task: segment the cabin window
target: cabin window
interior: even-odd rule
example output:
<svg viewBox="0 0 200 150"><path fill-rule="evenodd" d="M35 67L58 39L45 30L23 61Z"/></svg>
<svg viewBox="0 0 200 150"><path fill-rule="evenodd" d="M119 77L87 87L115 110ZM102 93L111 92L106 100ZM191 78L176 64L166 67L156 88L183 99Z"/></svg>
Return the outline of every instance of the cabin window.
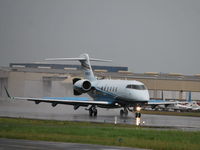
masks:
<svg viewBox="0 0 200 150"><path fill-rule="evenodd" d="M127 87L126 88L140 90L145 90L147 88L143 85L127 85Z"/></svg>
<svg viewBox="0 0 200 150"><path fill-rule="evenodd" d="M107 87L107 91L109 91L109 87Z"/></svg>
<svg viewBox="0 0 200 150"><path fill-rule="evenodd" d="M104 91L106 91L106 87L104 87Z"/></svg>
<svg viewBox="0 0 200 150"><path fill-rule="evenodd" d="M112 87L112 92L114 92L114 87Z"/></svg>

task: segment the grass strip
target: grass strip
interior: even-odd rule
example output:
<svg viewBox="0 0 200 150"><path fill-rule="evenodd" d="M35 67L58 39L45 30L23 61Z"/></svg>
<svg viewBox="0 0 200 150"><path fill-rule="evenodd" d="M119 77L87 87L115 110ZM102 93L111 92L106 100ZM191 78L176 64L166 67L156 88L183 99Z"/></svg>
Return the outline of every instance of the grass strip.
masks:
<svg viewBox="0 0 200 150"><path fill-rule="evenodd" d="M199 150L200 144L200 132L187 132L176 130L157 130L138 127L131 125L123 125L105 124L99 123L79 122L59 121L37 120L28 119L6 118L0 118L0 137L3 138L24 139L31 140L56 141L65 142L82 143L95 144L108 145L119 146L134 147L151 149L158 150L186 150L190 149L195 150Z"/></svg>

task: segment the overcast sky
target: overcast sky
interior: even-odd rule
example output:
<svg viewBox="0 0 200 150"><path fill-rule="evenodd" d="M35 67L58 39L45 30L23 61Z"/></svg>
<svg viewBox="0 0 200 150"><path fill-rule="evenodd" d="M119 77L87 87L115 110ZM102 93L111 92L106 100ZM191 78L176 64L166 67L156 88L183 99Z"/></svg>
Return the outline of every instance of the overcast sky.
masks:
<svg viewBox="0 0 200 150"><path fill-rule="evenodd" d="M44 58L53 57L76 57L83 53L89 53L92 57L112 59L113 63L106 63L106 65L111 65L128 66L130 71L137 72L173 72L187 74L193 74L200 73L200 0L0 0L0 66L7 66L12 62L30 62L43 61Z"/></svg>

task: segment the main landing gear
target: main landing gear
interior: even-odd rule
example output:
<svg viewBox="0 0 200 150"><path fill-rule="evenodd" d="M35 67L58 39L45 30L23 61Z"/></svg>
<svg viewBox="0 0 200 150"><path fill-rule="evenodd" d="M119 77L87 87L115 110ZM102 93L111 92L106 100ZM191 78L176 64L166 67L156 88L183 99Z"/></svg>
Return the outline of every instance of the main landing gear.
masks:
<svg viewBox="0 0 200 150"><path fill-rule="evenodd" d="M127 117L128 115L128 110L125 106L123 110L122 108L120 111L120 116L123 117Z"/></svg>
<svg viewBox="0 0 200 150"><path fill-rule="evenodd" d="M89 116L92 117L92 116L96 117L97 115L97 110L95 106L91 106L88 110L89 112Z"/></svg>
<svg viewBox="0 0 200 150"><path fill-rule="evenodd" d="M131 109L128 107L124 107L124 109L121 109L120 112L120 116L123 117L127 117L128 115L128 111L133 112L136 110L138 112L140 112L141 108L140 106L136 106L138 107L133 107L135 108Z"/></svg>

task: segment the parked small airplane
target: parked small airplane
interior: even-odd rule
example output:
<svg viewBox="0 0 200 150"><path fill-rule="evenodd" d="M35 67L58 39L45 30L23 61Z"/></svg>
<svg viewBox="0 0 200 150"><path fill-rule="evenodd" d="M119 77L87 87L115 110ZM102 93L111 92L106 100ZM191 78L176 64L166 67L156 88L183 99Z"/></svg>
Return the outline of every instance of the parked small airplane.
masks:
<svg viewBox="0 0 200 150"><path fill-rule="evenodd" d="M58 104L62 104L73 105L75 110L82 106L83 107L88 107L89 115L92 116L97 116L97 107L104 108L121 108L120 113L121 116L128 116L128 110L131 111L135 110L136 106L141 106L149 103L149 93L145 85L141 82L133 80L132 81L128 80L122 80L102 79L98 79L95 77L91 67L90 61L95 61L106 62L111 60L107 60L90 58L88 54L83 54L76 58L50 58L45 60L52 61L80 61L84 75L85 79L75 78L74 77L73 82L74 96L78 96L86 92L92 99L85 97L45 97L41 98L19 97L11 97L6 88L6 92L9 98L14 99L33 101L37 104L43 102L50 103L54 108ZM129 108L133 107L133 109Z"/></svg>
<svg viewBox="0 0 200 150"><path fill-rule="evenodd" d="M147 103L149 104L145 107L146 111L148 108L148 110L152 110L157 109L155 110L160 109L165 110L169 105L176 104L176 102L174 101L166 101L164 98L164 94L162 90L162 94L161 92L162 96L162 98L160 99L152 99Z"/></svg>
<svg viewBox="0 0 200 150"><path fill-rule="evenodd" d="M179 101L175 104L170 107L168 107L176 111L200 111L200 107L195 100L194 102L191 97L192 97L191 92L188 93L188 97L187 101L182 102L184 101Z"/></svg>
<svg viewBox="0 0 200 150"><path fill-rule="evenodd" d="M165 101L163 98L163 91L162 94L162 99L156 100L150 100L148 103L151 107L152 108L146 107L146 109L157 110L157 109L159 110L176 111L200 111L200 107L197 103L196 101L192 101L191 96L191 92L188 93L188 97L186 101L174 101L176 100Z"/></svg>

